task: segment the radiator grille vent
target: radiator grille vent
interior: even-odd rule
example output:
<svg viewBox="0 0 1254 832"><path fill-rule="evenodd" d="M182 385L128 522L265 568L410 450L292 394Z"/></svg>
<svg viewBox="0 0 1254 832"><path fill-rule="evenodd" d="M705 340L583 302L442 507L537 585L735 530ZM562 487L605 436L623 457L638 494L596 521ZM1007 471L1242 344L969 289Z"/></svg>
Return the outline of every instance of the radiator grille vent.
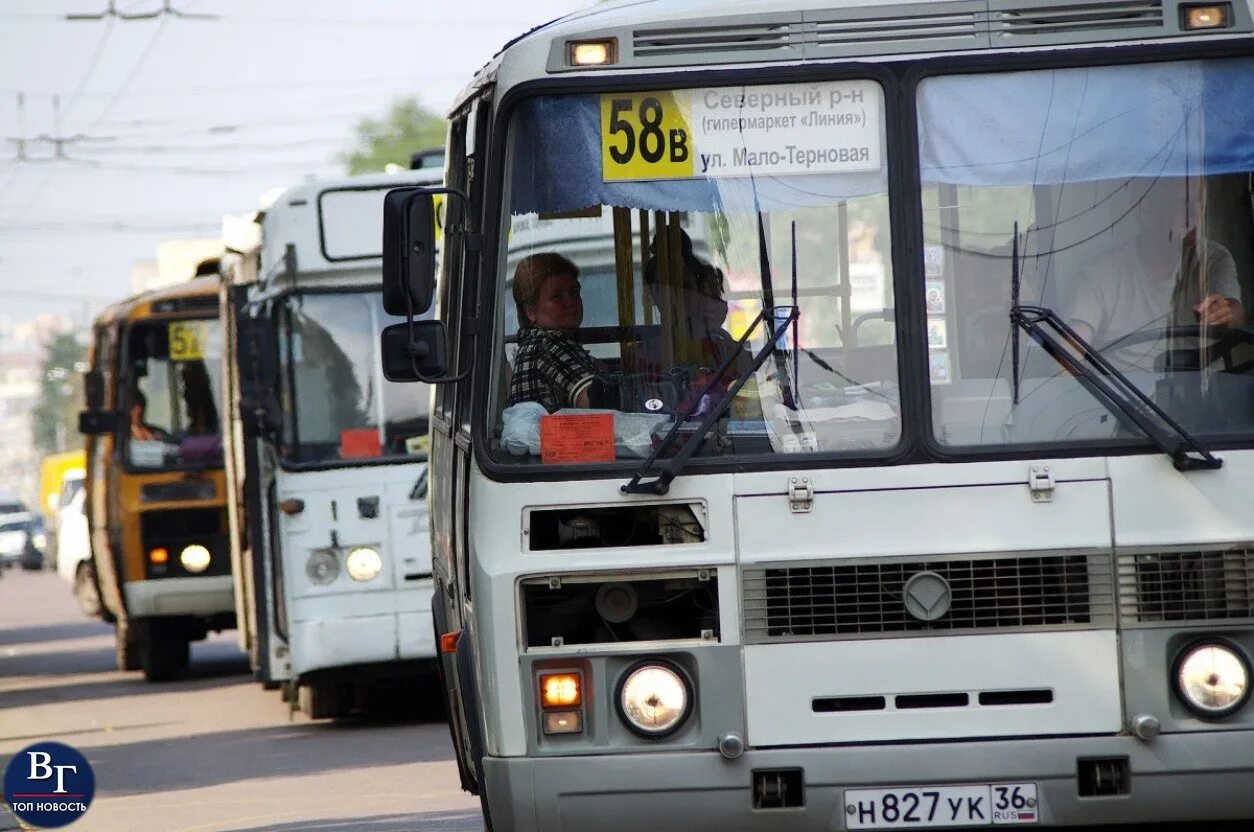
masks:
<svg viewBox="0 0 1254 832"><path fill-rule="evenodd" d="M765 57L779 57L768 54L800 47L802 35L800 25L791 23L726 26L682 26L634 30L633 35L633 54L639 58L666 57L724 51L755 53L768 53Z"/></svg>
<svg viewBox="0 0 1254 832"><path fill-rule="evenodd" d="M1118 557L1118 572L1121 619L1124 624L1254 619L1254 552L1248 546L1224 550L1157 553L1122 554Z"/></svg>
<svg viewBox="0 0 1254 832"><path fill-rule="evenodd" d="M796 641L878 635L933 634L955 631L1005 631L1114 626L1114 593L1109 554L1079 555L1059 555L901 561L847 561L830 564L747 569L744 574L745 639L750 642ZM951 590L949 610L936 621L922 622L907 610L904 595L905 584L912 576L928 570L944 578Z"/></svg>
<svg viewBox="0 0 1254 832"><path fill-rule="evenodd" d="M995 36L1010 37L1070 34L1100 31L1106 33L1139 29L1158 29L1164 27L1164 14L1161 0L1117 0L1109 3L1042 5L1006 9L994 11L991 18L992 30Z"/></svg>
<svg viewBox="0 0 1254 832"><path fill-rule="evenodd" d="M863 19L819 20L810 25L807 41L818 46L849 46L882 45L924 40L929 41L947 38L971 38L984 36L988 29L984 13L954 13L950 14L887 16Z"/></svg>

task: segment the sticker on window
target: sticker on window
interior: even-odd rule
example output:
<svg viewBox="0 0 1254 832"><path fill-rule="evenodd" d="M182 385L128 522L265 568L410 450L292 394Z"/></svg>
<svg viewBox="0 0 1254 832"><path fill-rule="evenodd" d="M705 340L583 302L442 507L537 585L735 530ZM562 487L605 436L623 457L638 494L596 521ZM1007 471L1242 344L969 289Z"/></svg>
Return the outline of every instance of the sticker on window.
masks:
<svg viewBox="0 0 1254 832"><path fill-rule="evenodd" d="M950 354L948 350L933 350L929 355L929 371L931 383L937 385L949 384L952 380L950 361Z"/></svg>
<svg viewBox="0 0 1254 832"><path fill-rule="evenodd" d="M924 245L925 277L940 277L944 276L945 268L945 251L943 245Z"/></svg>
<svg viewBox="0 0 1254 832"><path fill-rule="evenodd" d="M603 462L615 461L614 434L614 415L609 413L597 414L555 414L542 416L540 420L540 446L542 462L548 464Z"/></svg>
<svg viewBox="0 0 1254 832"><path fill-rule="evenodd" d="M375 457L381 456L382 450L378 429L373 428L341 429L340 436L340 457L345 459Z"/></svg>

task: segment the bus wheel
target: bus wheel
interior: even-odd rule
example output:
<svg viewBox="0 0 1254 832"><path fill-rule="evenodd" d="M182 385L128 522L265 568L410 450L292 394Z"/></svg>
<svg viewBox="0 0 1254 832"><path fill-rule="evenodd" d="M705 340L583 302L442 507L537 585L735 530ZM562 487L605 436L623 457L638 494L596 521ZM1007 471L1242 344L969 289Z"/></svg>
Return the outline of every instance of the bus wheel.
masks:
<svg viewBox="0 0 1254 832"><path fill-rule="evenodd" d="M116 666L119 671L133 671L141 669L141 661L138 628L117 622L115 629L115 642Z"/></svg>
<svg viewBox="0 0 1254 832"><path fill-rule="evenodd" d="M190 650L189 644L183 633L176 628L166 627L157 628L149 626L142 641L141 651L142 667L145 679L149 682L163 682L172 680L189 664Z"/></svg>
<svg viewBox="0 0 1254 832"><path fill-rule="evenodd" d="M101 603L90 564L83 563L78 566L75 575L73 589L74 594L80 608L84 615L90 618L101 617Z"/></svg>

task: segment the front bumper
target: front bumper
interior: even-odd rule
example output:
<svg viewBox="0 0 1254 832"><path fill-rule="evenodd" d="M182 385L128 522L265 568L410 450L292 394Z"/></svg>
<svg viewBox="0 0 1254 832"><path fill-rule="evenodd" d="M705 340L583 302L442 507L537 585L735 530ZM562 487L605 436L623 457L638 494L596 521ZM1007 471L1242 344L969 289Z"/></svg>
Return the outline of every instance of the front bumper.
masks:
<svg viewBox="0 0 1254 832"><path fill-rule="evenodd" d="M126 605L129 617L134 618L181 615L208 616L234 612L234 599L232 579L230 575L177 578L165 578L126 582L124 586Z"/></svg>
<svg viewBox="0 0 1254 832"><path fill-rule="evenodd" d="M402 662L434 658L436 654L430 611L421 610L416 612L388 613L337 618L329 617L294 622L290 637L292 675L299 676L320 670L386 662Z"/></svg>
<svg viewBox="0 0 1254 832"><path fill-rule="evenodd" d="M491 821L496 832L572 832L594 828L601 832L626 832L706 829L839 831L846 829L843 792L848 788L1036 781L1040 803L1039 826L1203 820L1254 819L1254 735L1246 730L1163 735L1149 744L1128 736L1113 736L937 743L925 745L836 746L750 750L736 760L726 760L714 751L533 758L484 758ZM804 807L755 811L751 783L754 769L801 768L804 772ZM1078 797L1078 759L1127 757L1131 773L1131 793L1110 797Z"/></svg>

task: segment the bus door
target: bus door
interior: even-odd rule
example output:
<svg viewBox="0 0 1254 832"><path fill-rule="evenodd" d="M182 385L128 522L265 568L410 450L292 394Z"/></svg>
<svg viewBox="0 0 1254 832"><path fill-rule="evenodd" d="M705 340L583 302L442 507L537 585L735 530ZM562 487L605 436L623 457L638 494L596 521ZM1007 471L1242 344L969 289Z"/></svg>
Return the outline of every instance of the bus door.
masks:
<svg viewBox="0 0 1254 832"><path fill-rule="evenodd" d="M237 366L240 394L239 408L243 440L242 469L242 495L245 530L239 566L247 570L242 579L250 587L245 598L236 601L252 605L246 614L253 627L249 648L251 661L264 683L290 679L288 655L286 600L282 570L276 543L278 499L276 495L274 451L271 443L280 431L280 404L276 396L278 378L274 323L267 309L246 304L246 288L232 290L238 336Z"/></svg>
<svg viewBox="0 0 1254 832"><path fill-rule="evenodd" d="M430 459L432 476L430 516L432 567L438 578L433 610L437 639L440 634L462 631L456 654L441 653L439 666L446 693L453 743L458 752L458 767L463 788L478 794L478 763L484 752L477 703L464 698L474 698L474 664L473 597L469 581L471 552L467 538L468 481L471 456L470 433L471 381L436 386L432 421ZM482 172L476 169L483 159L490 108L485 98L451 124L447 185L470 195L470 207L455 199L446 201L446 228L457 228L467 221L477 229L482 201ZM438 290L442 316L449 327L450 363L459 370L471 364L474 341L465 339L466 320L477 318L478 254L466 252L461 244L444 244L444 261ZM468 142L476 151L470 156L463 152Z"/></svg>
<svg viewBox="0 0 1254 832"><path fill-rule="evenodd" d="M104 615L108 619L124 617L124 604L122 592L121 541L118 471L111 458L116 448L115 436L111 432L87 435L87 514L94 567ZM116 393L119 325L107 324L96 329L91 373L85 378L85 402L88 413L106 413L117 408L118 398Z"/></svg>

